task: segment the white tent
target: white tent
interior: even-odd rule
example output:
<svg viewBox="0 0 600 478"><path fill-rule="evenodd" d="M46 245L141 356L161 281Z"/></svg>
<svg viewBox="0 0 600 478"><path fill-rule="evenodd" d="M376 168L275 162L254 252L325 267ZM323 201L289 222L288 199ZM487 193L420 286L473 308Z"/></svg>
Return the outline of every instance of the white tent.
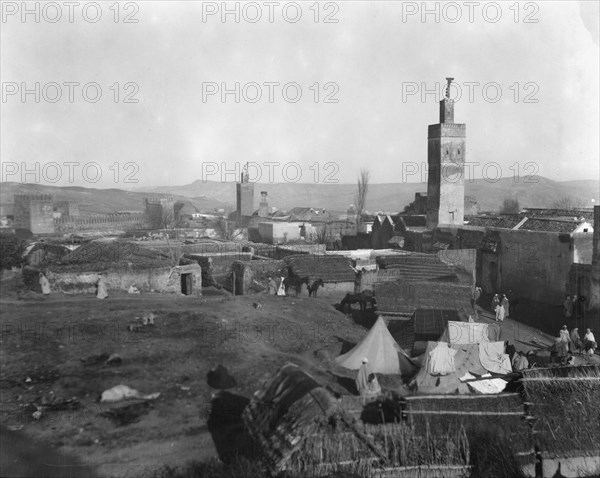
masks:
<svg viewBox="0 0 600 478"><path fill-rule="evenodd" d="M336 363L348 369L356 370L361 367L363 358L367 358L370 369L375 373L409 375L415 372L418 367L403 349L399 346L390 333L383 318L380 316L368 333L353 349L335 359Z"/></svg>

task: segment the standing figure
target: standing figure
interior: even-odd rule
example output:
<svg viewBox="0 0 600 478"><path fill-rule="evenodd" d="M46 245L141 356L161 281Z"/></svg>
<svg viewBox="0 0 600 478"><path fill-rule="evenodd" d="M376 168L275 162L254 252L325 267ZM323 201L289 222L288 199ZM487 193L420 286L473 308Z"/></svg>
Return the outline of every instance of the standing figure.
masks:
<svg viewBox="0 0 600 478"><path fill-rule="evenodd" d="M564 302L563 303L563 314L565 318L571 318L573 313L573 303L569 294L567 294Z"/></svg>
<svg viewBox="0 0 600 478"><path fill-rule="evenodd" d="M99 299L103 299L108 297L107 289L106 284L102 275L103 274L98 274L97 289L96 297Z"/></svg>
<svg viewBox="0 0 600 478"><path fill-rule="evenodd" d="M503 322L503 321L505 317L505 310L502 304L498 304L495 308L496 317L496 321Z"/></svg>
<svg viewBox="0 0 600 478"><path fill-rule="evenodd" d="M583 347L583 343L581 340L577 327L576 327L571 331L570 336L570 349L572 353L577 353L582 351Z"/></svg>
<svg viewBox="0 0 600 478"><path fill-rule="evenodd" d="M585 352L589 355L592 356L597 346L594 335L589 327L588 329L587 327L583 342Z"/></svg>
<svg viewBox="0 0 600 478"><path fill-rule="evenodd" d="M279 287L277 293L278 296L284 296L286 295L284 281L284 277L281 277L281 279Z"/></svg>
<svg viewBox="0 0 600 478"><path fill-rule="evenodd" d="M505 317L509 317L510 305L509 300L506 294L505 293L502 297L501 304L504 309L505 313Z"/></svg>
<svg viewBox="0 0 600 478"><path fill-rule="evenodd" d="M39 277L39 283L41 288L42 294L47 295L51 293L50 285L48 280L43 273L40 272Z"/></svg>
<svg viewBox="0 0 600 478"><path fill-rule="evenodd" d="M355 384L358 391L363 400L363 403L369 399L377 397L381 392L381 388L378 382L376 375L373 373L368 365L368 358L363 358L361 367L359 369Z"/></svg>
<svg viewBox="0 0 600 478"><path fill-rule="evenodd" d="M497 306L500 305L500 300L498 294L496 294L493 296L492 303L492 311L495 311Z"/></svg>
<svg viewBox="0 0 600 478"><path fill-rule="evenodd" d="M559 336L556 342L556 346L557 354L560 359L562 364L564 364L568 355L569 350L570 336L566 325L563 325L559 333Z"/></svg>
<svg viewBox="0 0 600 478"><path fill-rule="evenodd" d="M477 304L481 293L479 287L475 287L473 291L471 301L471 305L472 309L475 309L475 307Z"/></svg>
<svg viewBox="0 0 600 478"><path fill-rule="evenodd" d="M271 295L276 295L278 287L276 281L271 277L269 277L268 286L268 294Z"/></svg>

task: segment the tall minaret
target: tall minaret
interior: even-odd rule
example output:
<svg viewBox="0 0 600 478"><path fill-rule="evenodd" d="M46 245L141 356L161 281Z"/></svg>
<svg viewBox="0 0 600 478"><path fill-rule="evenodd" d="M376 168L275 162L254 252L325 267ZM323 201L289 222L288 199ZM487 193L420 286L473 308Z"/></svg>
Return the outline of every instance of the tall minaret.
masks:
<svg viewBox="0 0 600 478"><path fill-rule="evenodd" d="M427 227L450 226L458 227L464 225L464 169L466 142L466 124L454 124L454 102L449 95L451 82L455 78L447 78L447 84L445 96L440 102L440 123L428 126L428 188L427 211Z"/></svg>
<svg viewBox="0 0 600 478"><path fill-rule="evenodd" d="M254 184L249 181L248 164L246 164L241 174L240 181L236 185L236 195L237 219L241 222L243 217L251 217L254 212Z"/></svg>

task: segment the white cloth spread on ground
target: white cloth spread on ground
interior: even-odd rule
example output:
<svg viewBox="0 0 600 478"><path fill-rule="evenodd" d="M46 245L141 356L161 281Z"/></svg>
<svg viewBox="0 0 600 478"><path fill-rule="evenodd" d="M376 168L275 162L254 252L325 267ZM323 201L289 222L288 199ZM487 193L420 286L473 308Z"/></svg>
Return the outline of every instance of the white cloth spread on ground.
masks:
<svg viewBox="0 0 600 478"><path fill-rule="evenodd" d="M507 374L512 372L512 368L509 355L504 353L504 342L483 342L479 344L479 356L482 366L487 370L494 373L503 374Z"/></svg>
<svg viewBox="0 0 600 478"><path fill-rule="evenodd" d="M457 351L448 347L448 343L444 342L438 342L437 346L430 352L429 368L428 372L433 375L446 375L455 371L454 357Z"/></svg>
<svg viewBox="0 0 600 478"><path fill-rule="evenodd" d="M488 324L478 323L469 323L454 321L448 321L448 335L449 340L452 345L462 345L485 342L489 341L488 336Z"/></svg>
<svg viewBox="0 0 600 478"><path fill-rule="evenodd" d="M467 382L469 386L476 391L483 394L494 394L502 392L506 388L507 382L499 377L494 379L482 380Z"/></svg>

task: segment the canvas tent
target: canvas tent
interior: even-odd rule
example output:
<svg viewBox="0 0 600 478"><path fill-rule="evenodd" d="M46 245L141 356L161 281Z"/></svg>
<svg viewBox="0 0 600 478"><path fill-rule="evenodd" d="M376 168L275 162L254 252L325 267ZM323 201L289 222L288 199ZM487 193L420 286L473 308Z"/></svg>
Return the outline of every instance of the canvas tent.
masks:
<svg viewBox="0 0 600 478"><path fill-rule="evenodd" d="M490 372L501 375L511 373L512 369L508 355L504 353L504 343L492 341L496 333L496 328L487 326L487 324L455 322L449 321L447 329L438 342L429 341L424 355L423 366L413 381L419 393L440 394L498 393L504 390L507 382L501 378L491 376ZM434 362L440 359L448 358L447 363L438 364Z"/></svg>
<svg viewBox="0 0 600 478"><path fill-rule="evenodd" d="M390 333L382 316L380 316L368 333L353 349L337 358L336 363L348 369L356 370L361 367L363 358L367 358L371 369L374 373L391 374L410 375L414 373L418 367L408 355L396 342Z"/></svg>

